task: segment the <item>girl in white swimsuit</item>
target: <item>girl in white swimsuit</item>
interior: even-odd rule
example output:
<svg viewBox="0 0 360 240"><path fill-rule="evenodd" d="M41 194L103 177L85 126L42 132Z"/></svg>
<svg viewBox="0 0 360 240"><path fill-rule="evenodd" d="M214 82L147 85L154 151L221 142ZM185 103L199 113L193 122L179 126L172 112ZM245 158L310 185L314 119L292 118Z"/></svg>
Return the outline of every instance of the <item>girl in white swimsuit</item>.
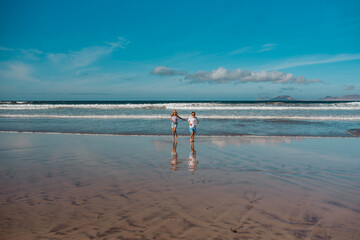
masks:
<svg viewBox="0 0 360 240"><path fill-rule="evenodd" d="M178 137L177 134L176 129L178 125L178 119L180 119L184 121L186 120L182 118L178 115L177 110L173 110L173 111L170 118L171 122L172 132L173 136L173 140Z"/></svg>

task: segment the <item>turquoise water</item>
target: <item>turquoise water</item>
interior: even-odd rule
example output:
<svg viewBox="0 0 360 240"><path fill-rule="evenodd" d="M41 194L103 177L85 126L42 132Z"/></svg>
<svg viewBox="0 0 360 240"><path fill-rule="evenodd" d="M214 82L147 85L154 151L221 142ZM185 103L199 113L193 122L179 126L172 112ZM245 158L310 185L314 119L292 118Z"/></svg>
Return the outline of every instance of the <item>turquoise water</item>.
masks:
<svg viewBox="0 0 360 240"><path fill-rule="evenodd" d="M171 134L170 115L173 109L177 109L180 116L187 119L192 111L195 111L200 121L198 128L198 134L205 135L236 135L295 136L317 136L350 137L346 130L360 128L360 102L260 102L256 101L212 102L183 102L149 101L114 101L108 102L102 101L56 102L47 101L37 102L0 102L0 131L31 132L79 133L88 134L150 135L166 135ZM181 135L188 134L188 123L180 121L177 132Z"/></svg>

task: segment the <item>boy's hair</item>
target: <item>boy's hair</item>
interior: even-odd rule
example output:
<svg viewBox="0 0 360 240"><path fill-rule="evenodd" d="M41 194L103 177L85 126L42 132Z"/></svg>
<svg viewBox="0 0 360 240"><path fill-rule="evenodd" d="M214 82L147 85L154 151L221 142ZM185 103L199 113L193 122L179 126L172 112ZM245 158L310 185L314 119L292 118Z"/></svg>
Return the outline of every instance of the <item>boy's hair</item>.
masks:
<svg viewBox="0 0 360 240"><path fill-rule="evenodd" d="M190 113L195 116L195 112Z"/></svg>

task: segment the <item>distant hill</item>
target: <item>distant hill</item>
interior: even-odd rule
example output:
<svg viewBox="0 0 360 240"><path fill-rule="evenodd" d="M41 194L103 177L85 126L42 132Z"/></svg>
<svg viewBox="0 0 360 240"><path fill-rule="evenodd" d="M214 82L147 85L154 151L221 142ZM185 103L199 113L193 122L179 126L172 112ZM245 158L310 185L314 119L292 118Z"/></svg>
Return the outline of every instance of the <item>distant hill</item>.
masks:
<svg viewBox="0 0 360 240"><path fill-rule="evenodd" d="M323 98L321 98L318 100L330 101L339 99L340 98L336 96L336 97L331 96L327 96Z"/></svg>
<svg viewBox="0 0 360 240"><path fill-rule="evenodd" d="M295 99L290 96L286 95L281 95L283 96L278 96L273 98L269 97L260 97L256 100L265 101L296 101L296 99Z"/></svg>
<svg viewBox="0 0 360 240"><path fill-rule="evenodd" d="M342 99L347 100L360 100L360 95L346 95L342 97Z"/></svg>
<svg viewBox="0 0 360 240"><path fill-rule="evenodd" d="M327 96L323 98L318 99L320 100L325 101L347 101L351 100L360 101L360 95L345 95L341 97L339 97Z"/></svg>
<svg viewBox="0 0 360 240"><path fill-rule="evenodd" d="M334 96L327 96L323 98L317 99L317 101L360 101L360 95L345 95L341 97ZM282 95L273 98L269 97L260 97L256 100L263 101L304 101L310 101L308 100L294 99L293 97L286 95Z"/></svg>
<svg viewBox="0 0 360 240"><path fill-rule="evenodd" d="M290 96L286 95L281 95L283 96L278 96L274 98L269 99L272 101L293 101L297 99L295 99Z"/></svg>

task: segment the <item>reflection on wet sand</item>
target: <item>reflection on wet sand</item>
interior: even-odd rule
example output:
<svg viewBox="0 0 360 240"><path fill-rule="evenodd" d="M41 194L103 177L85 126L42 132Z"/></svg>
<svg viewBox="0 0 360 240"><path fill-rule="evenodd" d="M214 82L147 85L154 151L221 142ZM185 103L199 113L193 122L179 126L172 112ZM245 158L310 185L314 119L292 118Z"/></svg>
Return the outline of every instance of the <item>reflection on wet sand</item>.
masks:
<svg viewBox="0 0 360 240"><path fill-rule="evenodd" d="M300 141L304 139L303 137L295 137L279 136L273 137L275 136L245 136L243 137L211 137L209 138L211 142L219 147L223 147L229 145L241 146L242 145L263 144L261 145L272 144L290 143L295 140Z"/></svg>
<svg viewBox="0 0 360 240"><path fill-rule="evenodd" d="M173 140L172 148L171 157L170 163L172 167L171 169L174 171L176 171L178 167L179 162L178 159L178 154L176 150L177 146L177 141Z"/></svg>
<svg viewBox="0 0 360 240"><path fill-rule="evenodd" d="M0 239L313 239L359 239L360 234L359 157L358 139L332 139L306 138L301 142L294 141L289 143L280 137L278 145L273 138L245 137L217 138L228 145L214 145L212 138L199 137L196 146L190 144L190 153L187 139L180 139L177 143L165 137L150 137L23 134L0 134L0 214ZM199 168L194 175L193 168L198 153L201 157ZM169 172L169 150L171 150L171 166L183 171ZM257 139L271 140L267 145ZM239 149L238 143L245 143Z"/></svg>
<svg viewBox="0 0 360 240"><path fill-rule="evenodd" d="M207 136L199 136L197 142L200 144L204 143L204 142L216 145L218 147L224 147L230 145L240 146L245 145L252 145L256 144L261 145L267 145L269 144L276 145L284 143L291 143L295 141L303 141L305 137L299 137L277 136ZM169 143L169 139L155 139L151 141L154 148L158 151L162 151L168 149ZM182 139L178 140L182 146Z"/></svg>
<svg viewBox="0 0 360 240"><path fill-rule="evenodd" d="M198 162L196 158L196 153L195 149L194 142L190 142L190 151L191 149L189 156L188 163L188 167L189 171L193 172L197 170Z"/></svg>
<svg viewBox="0 0 360 240"><path fill-rule="evenodd" d="M177 148L178 142L174 140L172 143L171 159L170 162L171 166L171 170L175 171L179 169L180 165L184 163L184 159L182 159L182 160L178 158ZM198 162L196 154L195 146L194 142L190 142L190 151L187 163L188 167L188 169L190 172L194 172L197 170Z"/></svg>

